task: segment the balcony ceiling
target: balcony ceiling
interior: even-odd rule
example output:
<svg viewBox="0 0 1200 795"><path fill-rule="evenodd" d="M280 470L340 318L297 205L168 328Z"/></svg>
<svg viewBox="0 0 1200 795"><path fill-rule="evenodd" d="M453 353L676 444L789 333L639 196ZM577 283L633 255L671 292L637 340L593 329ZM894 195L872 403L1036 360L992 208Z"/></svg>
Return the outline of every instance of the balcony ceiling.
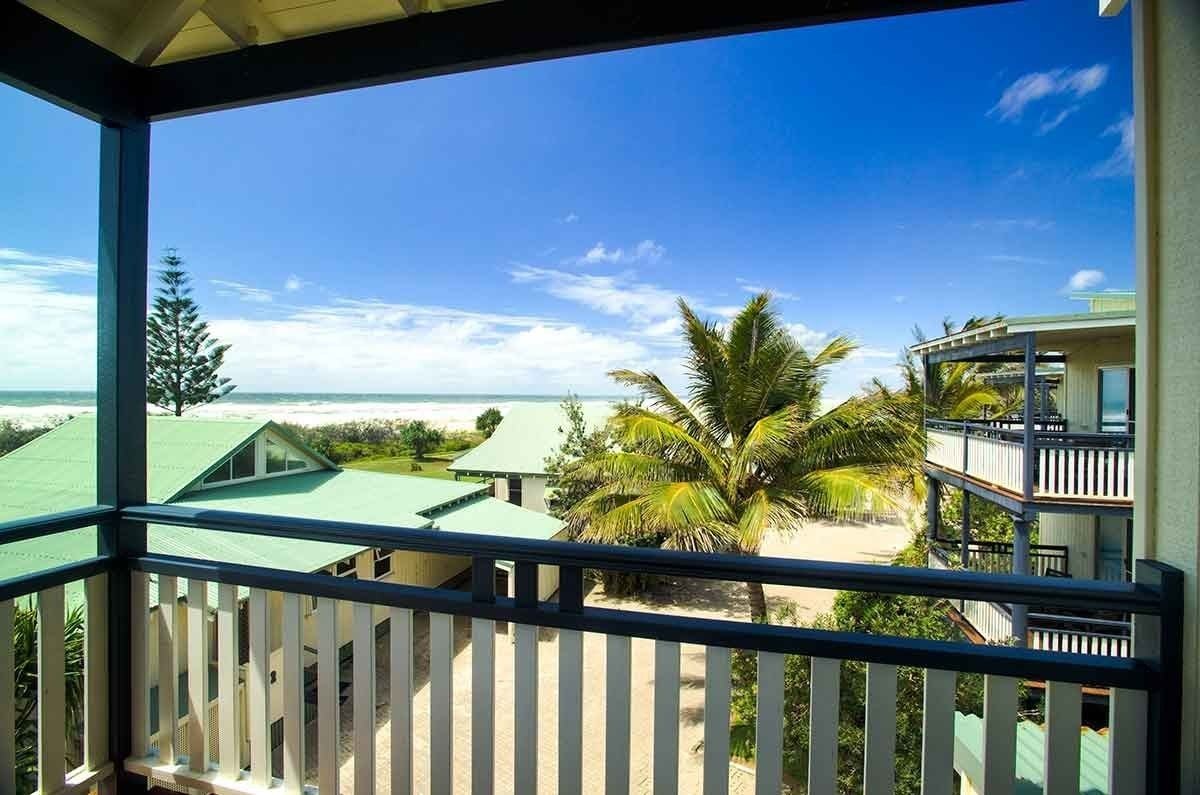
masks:
<svg viewBox="0 0 1200 795"><path fill-rule="evenodd" d="M28 6L83 37L130 62L141 65L157 65L230 51L252 45L276 42L479 4L491 0L22 0Z"/></svg>

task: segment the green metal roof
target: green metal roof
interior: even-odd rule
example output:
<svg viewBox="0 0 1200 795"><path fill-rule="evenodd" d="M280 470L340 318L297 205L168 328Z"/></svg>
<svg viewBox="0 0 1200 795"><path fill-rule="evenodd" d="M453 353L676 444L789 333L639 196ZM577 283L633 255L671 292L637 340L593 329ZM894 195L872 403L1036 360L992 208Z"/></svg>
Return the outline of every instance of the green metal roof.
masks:
<svg viewBox="0 0 1200 795"><path fill-rule="evenodd" d="M1045 735L1042 727L1030 721L1020 720L1016 724L1017 746L1015 795L1042 795L1044 787L1044 765ZM956 772L973 783L977 791L981 791L983 779L982 754L983 721L979 716L955 712L955 738L954 765ZM1108 795L1109 741L1107 737L1087 728L1081 730L1080 745L1080 784L1079 791L1081 795Z"/></svg>
<svg viewBox="0 0 1200 795"><path fill-rule="evenodd" d="M566 526L565 522L551 516L526 509L495 498L486 498L468 501L433 515L433 527L453 532L484 533L508 537L541 540L551 539L562 531Z"/></svg>
<svg viewBox="0 0 1200 795"><path fill-rule="evenodd" d="M515 404L503 418L493 435L479 446L458 458L447 468L454 472L506 475L545 475L545 460L559 450L565 436L567 418L560 404L541 403ZM613 414L612 406L583 403L584 419L590 428L601 428Z"/></svg>

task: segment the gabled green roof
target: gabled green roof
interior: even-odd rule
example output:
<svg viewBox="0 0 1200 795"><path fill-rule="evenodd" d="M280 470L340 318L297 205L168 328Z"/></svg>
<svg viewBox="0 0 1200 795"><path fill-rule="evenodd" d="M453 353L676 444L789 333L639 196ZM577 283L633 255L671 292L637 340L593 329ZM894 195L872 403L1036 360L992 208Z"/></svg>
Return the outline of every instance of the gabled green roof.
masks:
<svg viewBox="0 0 1200 795"><path fill-rule="evenodd" d="M541 540L548 540L560 533L566 526L565 522L546 514L538 513L498 499L490 498L467 501L432 515L432 527L449 531L498 535L508 537Z"/></svg>
<svg viewBox="0 0 1200 795"><path fill-rule="evenodd" d="M1044 788L1045 733L1041 726L1028 720L1018 720L1016 726L1016 795L1042 795ZM955 712L954 765L956 772L973 783L977 791L982 789L982 776L983 720L976 715ZM1108 795L1109 740L1106 736L1086 728L1081 730L1080 743L1080 795Z"/></svg>
<svg viewBox="0 0 1200 795"><path fill-rule="evenodd" d="M564 439L568 421L560 403L528 403L514 405L503 418L493 435L479 446L456 459L447 469L454 472L504 475L545 475L545 459L558 452ZM584 420L591 429L601 428L614 413L612 406L583 403Z"/></svg>

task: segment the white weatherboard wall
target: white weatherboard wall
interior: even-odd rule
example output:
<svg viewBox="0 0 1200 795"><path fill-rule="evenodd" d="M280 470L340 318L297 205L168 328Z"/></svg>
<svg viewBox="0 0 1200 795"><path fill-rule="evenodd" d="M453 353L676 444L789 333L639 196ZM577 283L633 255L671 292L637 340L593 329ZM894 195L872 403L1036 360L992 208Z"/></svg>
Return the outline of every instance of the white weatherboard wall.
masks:
<svg viewBox="0 0 1200 795"><path fill-rule="evenodd" d="M1066 351L1065 386L1059 397L1059 409L1068 422L1068 430L1078 432L1098 432L1098 368L1110 366L1131 366L1134 359L1134 342L1132 334L1126 333L1124 335L1099 337L1086 344L1071 348Z"/></svg>
<svg viewBox="0 0 1200 795"><path fill-rule="evenodd" d="M1182 734L1182 791L1200 792L1200 666L1200 538L1200 354L1200 179L1200 7L1196 0L1138 0L1130 5L1134 23L1135 199L1138 335L1137 345L1138 475L1135 515L1135 549L1138 557L1152 556L1185 572L1184 699Z"/></svg>
<svg viewBox="0 0 1200 795"><path fill-rule="evenodd" d="M522 500L521 507L541 513L548 513L548 508L546 502L546 496L547 478L527 476L522 478Z"/></svg>

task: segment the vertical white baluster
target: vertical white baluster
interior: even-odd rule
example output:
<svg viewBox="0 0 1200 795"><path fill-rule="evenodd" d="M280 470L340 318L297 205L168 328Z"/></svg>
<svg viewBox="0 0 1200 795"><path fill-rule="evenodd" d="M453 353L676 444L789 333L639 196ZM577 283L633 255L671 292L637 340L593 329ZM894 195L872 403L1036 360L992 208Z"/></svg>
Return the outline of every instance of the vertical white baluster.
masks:
<svg viewBox="0 0 1200 795"><path fill-rule="evenodd" d="M955 721L956 672L928 668L925 672L925 684L923 709L922 762L922 795L950 795L953 791L954 769L953 765Z"/></svg>
<svg viewBox="0 0 1200 795"><path fill-rule="evenodd" d="M0 795L16 795L15 771L16 759L16 747L14 729L16 720L15 703L15 661L14 646L12 642L14 627L14 605L11 599L0 600Z"/></svg>
<svg viewBox="0 0 1200 795"><path fill-rule="evenodd" d="M758 678L756 744L756 794L769 795L781 792L784 716L784 685L785 655L759 651L758 656Z"/></svg>
<svg viewBox="0 0 1200 795"><path fill-rule="evenodd" d="M878 663L868 663L866 671L866 699L864 769L864 795L890 795L894 790L895 771L894 758L896 731L896 697L897 691L896 666Z"/></svg>
<svg viewBox="0 0 1200 795"><path fill-rule="evenodd" d="M250 591L248 607L249 641L248 681L247 685L249 730L251 762L251 782L255 788L266 789L271 783L270 717L269 706L270 683L269 612L268 591L255 588Z"/></svg>
<svg viewBox="0 0 1200 795"><path fill-rule="evenodd" d="M577 630L561 630L559 637L559 661L558 748L558 795L579 795L582 791L582 741L583 721L582 698L583 670L583 633Z"/></svg>
<svg viewBox="0 0 1200 795"><path fill-rule="evenodd" d="M132 740L131 753L136 759L148 756L149 726L149 644L148 629L150 621L148 598L148 579L146 573L139 571L130 571L130 606L129 625L131 650L131 726Z"/></svg>
<svg viewBox="0 0 1200 795"><path fill-rule="evenodd" d="M680 647L678 642L655 640L653 750L653 791L655 795L667 795L678 792L678 755L680 712Z"/></svg>
<svg viewBox="0 0 1200 795"><path fill-rule="evenodd" d="M413 721L412 714L413 686L413 648L412 631L413 615L412 610L392 607L389 612L390 670L390 699L391 795L409 795L413 788Z"/></svg>
<svg viewBox="0 0 1200 795"><path fill-rule="evenodd" d="M989 675L985 677L982 762L983 766L983 784L982 793L1012 793L1015 786L1017 695L1018 680L1014 678Z"/></svg>
<svg viewBox="0 0 1200 795"><path fill-rule="evenodd" d="M471 638L472 652L472 708L471 729L472 751L472 769L471 786L473 795L488 795L494 791L495 664L495 621L473 617Z"/></svg>
<svg viewBox="0 0 1200 795"><path fill-rule="evenodd" d="M317 630L318 676L317 680L318 702L317 730L318 734L318 787L320 792L339 793L338 749L340 730L340 669L337 620L338 603L335 599L321 597L317 602Z"/></svg>
<svg viewBox="0 0 1200 795"><path fill-rule="evenodd" d="M729 648L715 647L706 647L705 679L703 789L704 795L723 795L728 792L730 703L731 697L731 652Z"/></svg>
<svg viewBox="0 0 1200 795"><path fill-rule="evenodd" d="M188 580L187 605L187 699L188 707L187 726L189 769L196 772L207 771L208 674L209 646L206 622L207 604L207 583L193 578Z"/></svg>
<svg viewBox="0 0 1200 795"><path fill-rule="evenodd" d="M1145 791L1146 771L1147 697L1144 691L1111 688L1109 706L1109 795L1143 795Z"/></svg>
<svg viewBox="0 0 1200 795"><path fill-rule="evenodd" d="M84 756L84 768L93 771L108 761L108 731L109 691L107 657L108 619L107 592L107 574L99 574L88 579L84 582L86 605L85 645L84 666L85 671ZM0 645L7 645L6 640L12 636L0 632ZM6 725L0 726L0 732L7 732Z"/></svg>
<svg viewBox="0 0 1200 795"><path fill-rule="evenodd" d="M38 791L44 793L54 792L65 784L65 652L64 635L65 613L64 590L61 585L37 593L38 628L37 639L38 665L38 703L37 707L38 731Z"/></svg>
<svg viewBox="0 0 1200 795"><path fill-rule="evenodd" d="M432 795L450 795L453 791L453 615L430 613L430 791Z"/></svg>
<svg viewBox="0 0 1200 795"><path fill-rule="evenodd" d="M840 718L840 660L814 657L811 660L810 696L810 739L808 767L808 790L814 795L835 795L837 778L837 729Z"/></svg>
<svg viewBox="0 0 1200 795"><path fill-rule="evenodd" d="M240 718L238 708L239 655L237 586L230 584L218 584L217 626L219 770L223 778L237 780L241 769Z"/></svg>
<svg viewBox="0 0 1200 795"><path fill-rule="evenodd" d="M375 786L375 709L376 697L375 674L375 642L372 604L354 603L353 608L353 711L354 791L363 795L373 795Z"/></svg>
<svg viewBox="0 0 1200 795"><path fill-rule="evenodd" d="M629 792L630 777L631 683L631 640L628 636L608 635L606 641L605 791L607 795L618 795Z"/></svg>
<svg viewBox="0 0 1200 795"><path fill-rule="evenodd" d="M290 795L299 795L303 792L305 755L304 743L305 715L303 666L303 638L301 595L294 593L284 593L282 599L282 640L283 674L282 678L284 739L283 748L283 770L284 792Z"/></svg>
<svg viewBox="0 0 1200 795"><path fill-rule="evenodd" d="M1059 793L1078 792L1080 775L1081 687L1077 684L1048 681L1046 695L1046 717L1044 751L1044 794L1051 795Z"/></svg>
<svg viewBox="0 0 1200 795"><path fill-rule="evenodd" d="M175 764L176 758L175 741L178 715L177 692L178 665L176 639L176 627L177 581L175 577L159 574L158 579L159 602L158 607L158 730L159 760L165 764Z"/></svg>
<svg viewBox="0 0 1200 795"><path fill-rule="evenodd" d="M516 792L537 793L538 743L538 664L537 640L538 627L526 624L515 624L514 698L515 702L514 747L514 787Z"/></svg>

